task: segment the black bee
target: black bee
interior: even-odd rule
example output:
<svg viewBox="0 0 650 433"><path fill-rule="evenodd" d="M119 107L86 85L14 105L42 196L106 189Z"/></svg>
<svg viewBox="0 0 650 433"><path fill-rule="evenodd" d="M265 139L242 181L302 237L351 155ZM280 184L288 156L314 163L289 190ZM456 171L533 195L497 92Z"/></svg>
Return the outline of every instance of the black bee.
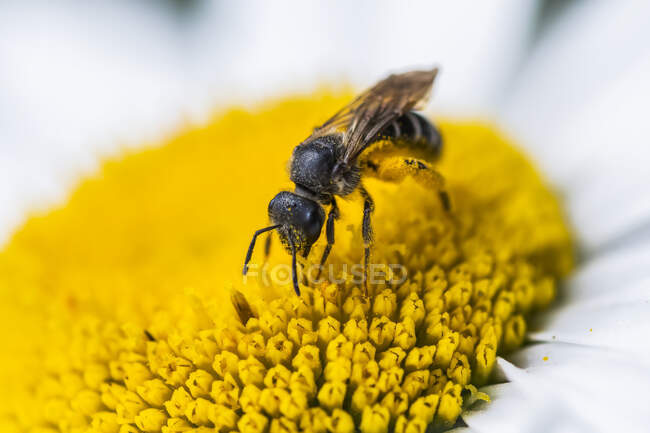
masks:
<svg viewBox="0 0 650 433"><path fill-rule="evenodd" d="M427 99L438 69L426 71L414 71L390 76L364 92L335 114L293 150L290 166L290 178L295 184L295 191L281 191L269 202L268 213L273 225L256 231L247 252L243 272L245 276L257 236L267 231L276 230L292 258L293 285L296 293L300 295L296 269L296 254L307 257L313 244L318 240L325 220L327 244L320 261L320 270L326 261L335 240L334 223L340 217L335 197L345 197L358 190L363 200L362 234L364 242L364 284L367 296L367 273L371 246L373 239L371 221L374 205L372 198L361 182L363 177L373 177L396 183L411 175L420 183L437 191L444 209L450 210L450 199L445 189L443 177L431 167L429 162L439 156L442 144L441 135L430 121L414 111ZM329 206L327 217L323 206Z"/></svg>

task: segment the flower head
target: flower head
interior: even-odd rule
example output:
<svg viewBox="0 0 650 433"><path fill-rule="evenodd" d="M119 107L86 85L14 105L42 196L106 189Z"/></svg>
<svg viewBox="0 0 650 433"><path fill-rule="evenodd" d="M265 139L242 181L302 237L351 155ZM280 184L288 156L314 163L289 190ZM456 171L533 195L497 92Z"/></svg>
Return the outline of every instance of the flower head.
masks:
<svg viewBox="0 0 650 433"><path fill-rule="evenodd" d="M192 129L161 147L139 152L106 164L100 175L83 183L64 207L30 220L0 257L4 340L14 357L3 366L5 424L15 427L65 431L131 432L238 431L424 432L429 425L441 428L453 426L466 403L485 396L476 389L489 380L497 354L518 348L524 340L527 315L553 301L557 279L569 272L573 261L570 237L557 201L529 163L492 129L475 123L441 123L446 148L437 166L444 175L453 200L453 213L444 212L433 193L409 181L396 185L366 182L376 199L374 264L379 271L366 298L346 266L362 261L359 205L353 201L342 206L343 216L327 280L303 289L300 298L273 271L288 258L279 248L245 285L237 278L249 233L264 220L264 205L285 180L281 163L310 127L341 105L342 98L324 97L284 101L254 114L232 111L207 127ZM395 283L392 264L400 264L404 279ZM320 255L319 245L306 262Z"/></svg>

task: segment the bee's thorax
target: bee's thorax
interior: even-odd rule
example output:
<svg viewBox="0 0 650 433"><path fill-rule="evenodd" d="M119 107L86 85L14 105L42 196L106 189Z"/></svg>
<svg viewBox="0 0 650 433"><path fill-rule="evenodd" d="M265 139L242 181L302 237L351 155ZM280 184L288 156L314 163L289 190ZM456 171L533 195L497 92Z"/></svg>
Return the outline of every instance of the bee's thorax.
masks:
<svg viewBox="0 0 650 433"><path fill-rule="evenodd" d="M331 134L301 144L294 149L291 162L290 173L290 178L296 185L296 193L324 204L328 203L333 195L345 196L351 193L357 186L359 182L358 168L341 164L340 158L343 151L341 135Z"/></svg>

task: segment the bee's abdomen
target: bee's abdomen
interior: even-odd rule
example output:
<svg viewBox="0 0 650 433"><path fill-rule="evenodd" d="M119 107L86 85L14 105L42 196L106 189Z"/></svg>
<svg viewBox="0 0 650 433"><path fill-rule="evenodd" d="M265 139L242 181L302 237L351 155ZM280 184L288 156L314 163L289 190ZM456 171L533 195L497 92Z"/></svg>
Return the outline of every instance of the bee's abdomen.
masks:
<svg viewBox="0 0 650 433"><path fill-rule="evenodd" d="M411 111L401 116L388 125L380 134L383 138L404 139L415 142L420 141L424 141L430 147L430 151L437 155L441 151L442 142L441 135L435 126L427 119L423 116L415 112Z"/></svg>

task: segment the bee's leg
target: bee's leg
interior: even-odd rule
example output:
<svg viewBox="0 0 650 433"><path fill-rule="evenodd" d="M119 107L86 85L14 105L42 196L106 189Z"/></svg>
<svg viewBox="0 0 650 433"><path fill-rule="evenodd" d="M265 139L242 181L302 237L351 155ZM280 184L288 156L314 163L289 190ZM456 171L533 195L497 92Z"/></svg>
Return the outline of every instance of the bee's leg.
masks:
<svg viewBox="0 0 650 433"><path fill-rule="evenodd" d="M256 242L257 236L268 231L273 230L281 226L279 225L274 225L256 231L249 246L245 260L243 271L243 275L247 275L248 265L251 258L254 248Z"/></svg>
<svg viewBox="0 0 650 433"><path fill-rule="evenodd" d="M304 272L304 265L301 261L300 265L301 269L302 284L308 287L309 283L308 277L306 272ZM309 254L311 249L311 245L307 245L302 253L302 257L306 259L307 258Z"/></svg>
<svg viewBox="0 0 650 433"><path fill-rule="evenodd" d="M444 186L444 177L434 169L426 162L416 158L396 156L387 158L383 160L375 162L374 176L385 181L399 182L410 176L414 178L420 185L437 191L439 198L444 209L447 211L451 211L451 201L449 195Z"/></svg>
<svg viewBox="0 0 650 433"><path fill-rule="evenodd" d="M272 241L272 232L271 234L270 232L265 241L264 252L264 262L266 262L267 261L270 254L271 247Z"/></svg>
<svg viewBox="0 0 650 433"><path fill-rule="evenodd" d="M360 184L359 189L364 201L363 217L362 226L362 233L364 244L364 286L366 298L368 295L368 271L370 255L370 250L373 240L373 235L371 223L371 215L374 210L374 202L372 198L364 187Z"/></svg>
<svg viewBox="0 0 650 433"><path fill-rule="evenodd" d="M317 273L316 280L319 280L321 273L323 267L328 257L332 247L335 241L335 222L339 217L339 210L336 202L333 196L331 205L327 220L326 226L326 230L327 244L321 258L319 268Z"/></svg>
<svg viewBox="0 0 650 433"><path fill-rule="evenodd" d="M292 263L292 281L295 293L300 297L300 292L298 283L297 268L296 251L296 247L292 239L289 237L290 249L291 247Z"/></svg>

